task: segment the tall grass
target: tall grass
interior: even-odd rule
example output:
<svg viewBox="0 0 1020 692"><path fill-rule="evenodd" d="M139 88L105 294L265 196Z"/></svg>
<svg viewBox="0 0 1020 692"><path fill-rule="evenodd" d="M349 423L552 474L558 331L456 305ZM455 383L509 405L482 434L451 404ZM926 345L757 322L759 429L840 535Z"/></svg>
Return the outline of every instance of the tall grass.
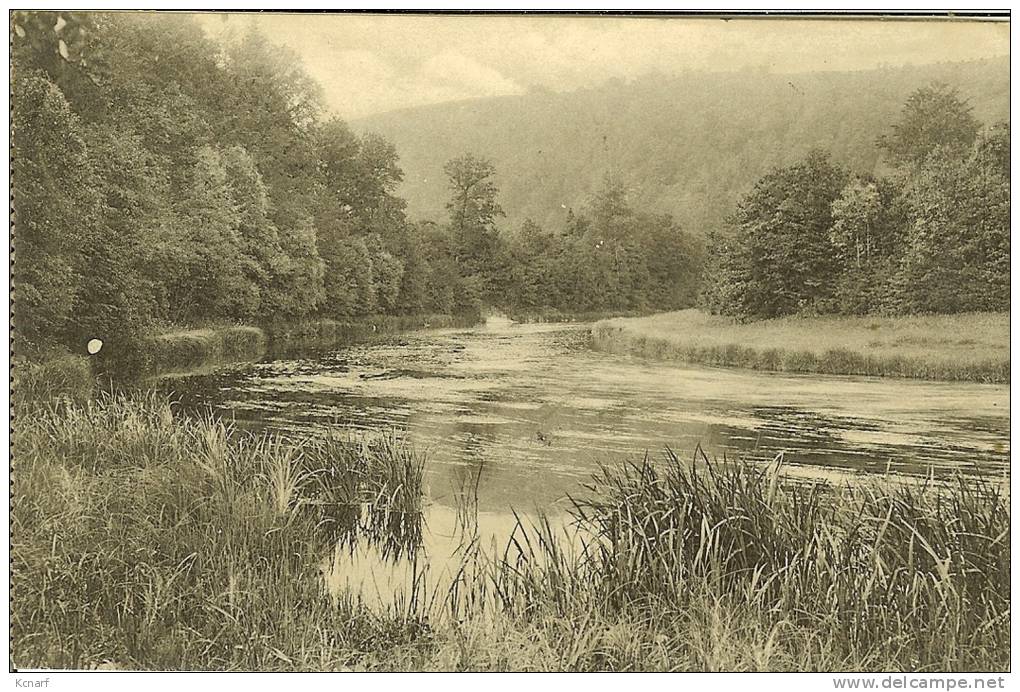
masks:
<svg viewBox="0 0 1020 692"><path fill-rule="evenodd" d="M88 401L96 392L96 380L87 358L67 354L36 363L20 358L12 359L12 384L13 406L15 415L29 415L39 405L58 401L70 404L76 404Z"/></svg>
<svg viewBox="0 0 1020 692"><path fill-rule="evenodd" d="M791 657L797 652L823 665L850 663L851 667L949 670L1003 668L1008 660L1009 602L1009 504L1000 486L959 480L952 487L882 481L842 487L784 482L778 467L760 469L745 465L714 466L703 456L701 472L669 452L664 469L646 461L603 472L593 484L594 498L577 504L576 519L588 539L580 562L565 566L559 555L547 555L553 567L514 571L526 588L549 592L542 600L562 607L576 600L578 589L604 613L641 613L650 618L661 612L700 611L704 617L717 607L759 624L758 632L770 631L774 651L786 640Z"/></svg>
<svg viewBox="0 0 1020 692"><path fill-rule="evenodd" d="M598 323L592 329L592 345L601 350L677 362L784 372L901 377L936 380L1009 383L1010 371L1008 314L972 314L902 317L793 317L747 323L690 310L632 319L609 320Z"/></svg>
<svg viewBox="0 0 1020 692"><path fill-rule="evenodd" d="M547 519L520 523L502 556L474 555L460 573L472 575L451 589L462 617L456 630L473 644L456 655L454 667L507 667L513 669L845 670L1007 670L1009 663L1009 500L1000 485L960 479L950 484L899 482L882 479L849 487L787 481L778 463L766 469L742 464L713 465L702 455L698 463L685 464L669 451L663 465L644 461L601 471L591 486L591 497L574 505L572 531L557 529ZM479 640L506 637L508 628L532 642L516 657L509 646L484 649Z"/></svg>
<svg viewBox="0 0 1020 692"><path fill-rule="evenodd" d="M150 372L156 374L187 369L215 363L258 359L266 351L267 341L265 333L257 327L233 325L229 326L214 326L197 329L172 331L155 335L141 342L139 347L145 351L144 355Z"/></svg>
<svg viewBox="0 0 1020 692"><path fill-rule="evenodd" d="M12 510L13 666L83 668L105 664L151 669L256 669L342 667L360 650L406 625L361 614L357 603L334 609L323 596L317 563L337 540L385 533L393 546L417 542L421 531L422 459L391 441L376 442L349 438L340 433L301 443L236 431L219 420L180 420L167 401L151 396L140 400L108 396L86 406L46 410L15 428Z"/></svg>
<svg viewBox="0 0 1020 692"><path fill-rule="evenodd" d="M661 462L648 459L600 470L566 519L519 517L508 542L486 547L477 518L477 475L464 474L457 525L463 536L448 578L438 579L439 557L423 553L423 461L394 437L353 438L340 430L302 441L240 432L215 419L180 419L165 399L143 398L106 397L89 405L48 407L15 429L12 510L12 666L77 668L104 665L148 669L453 669L566 670L1005 670L1009 664L1009 498L1004 486L990 481L914 482L881 478L845 485L789 480L779 460L769 466L711 462L701 453L688 463L669 451ZM401 586L374 603L346 582L347 558L368 545L378 548L380 573L388 565L404 564Z"/></svg>

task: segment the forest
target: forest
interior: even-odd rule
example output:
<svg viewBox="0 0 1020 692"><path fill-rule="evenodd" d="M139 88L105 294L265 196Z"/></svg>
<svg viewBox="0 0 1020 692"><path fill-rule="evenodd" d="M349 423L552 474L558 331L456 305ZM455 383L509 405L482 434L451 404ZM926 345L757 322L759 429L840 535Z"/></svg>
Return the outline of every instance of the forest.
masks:
<svg viewBox="0 0 1020 692"><path fill-rule="evenodd" d="M24 11L11 13L12 394L10 438L10 670L191 671L511 670L933 672L1010 670L1010 145L1006 59L777 76L762 72L655 74L583 89L443 103L346 122L326 105L344 73L325 91L285 46L280 16L208 30L209 14ZM585 42L577 65L620 58L611 46ZM886 54L940 59L942 47L906 42ZM340 12L320 35L347 49L347 18ZM478 56L509 43L465 33ZM432 60L393 30L409 63ZM542 51L524 46L538 70L558 70ZM435 26L411 16L414 36ZM817 44L815 20L802 30Z"/></svg>
<svg viewBox="0 0 1020 692"><path fill-rule="evenodd" d="M295 57L252 30L222 45L211 41L191 18L171 15L72 14L21 13L14 22L13 192L15 200L15 348L20 356L39 358L63 349L80 352L88 338L100 338L113 349L133 349L140 335L173 326L213 322L261 323L318 317L347 318L361 315L478 312L483 304L536 305L549 302L575 309L688 304L695 293L695 247L668 218L640 213L627 206L620 186L611 184L557 236L528 223L517 241L508 242L497 225L502 217L490 162L470 154L450 159L446 166L450 193L447 219L410 223L394 190L402 176L395 148L379 136L355 134L342 120L324 114L319 86L310 80Z"/></svg>
<svg viewBox="0 0 1020 692"><path fill-rule="evenodd" d="M1010 281L1010 151L1008 123L982 126L954 90L937 84L920 88L909 96L900 117L877 142L893 172L883 177L857 174L833 163L825 152L814 151L796 165L771 171L740 202L726 230L709 238L712 255L707 265L703 300L712 311L746 317L768 318L791 314L918 314L1008 310Z"/></svg>
<svg viewBox="0 0 1020 692"><path fill-rule="evenodd" d="M829 152L834 163L862 174L889 174L876 140L897 118L911 92L937 82L956 89L978 120L988 124L1010 119L1008 59L991 57L981 60L886 66L856 71L809 71L787 74L758 70L719 72L692 69L673 74L650 74L564 92L533 88L522 94L442 103L388 112L351 120L353 130L379 133L397 146L405 176L398 189L410 218L440 218L449 195L442 169L451 151L483 154L493 162L508 226L516 229L529 217L546 228L562 227L569 209L578 209L601 187L607 170L626 183L631 201L636 207L671 214L682 227L701 237L721 228L741 197L769 170L794 165L815 148Z"/></svg>
<svg viewBox="0 0 1020 692"><path fill-rule="evenodd" d="M253 29L215 42L189 16L16 12L13 24L14 335L17 355L37 360L65 351L81 353L87 340L100 337L113 355L129 352L145 334L201 324L266 324L318 318L351 319L374 314L476 313L486 310L662 311L700 304L716 312L754 318L805 312L835 314L945 312L1006 309L1009 295L1009 123L981 124L956 89L936 83L903 95L903 112L871 146L887 161L888 174L856 173L819 150L763 176L707 238L654 206L639 203L628 175L604 166L597 191L558 220L509 222L501 201L498 172L484 151L464 154L454 141L443 165L447 197L443 216L412 221L398 192L403 176L397 148L380 135L359 133L324 109L321 90L293 55Z"/></svg>

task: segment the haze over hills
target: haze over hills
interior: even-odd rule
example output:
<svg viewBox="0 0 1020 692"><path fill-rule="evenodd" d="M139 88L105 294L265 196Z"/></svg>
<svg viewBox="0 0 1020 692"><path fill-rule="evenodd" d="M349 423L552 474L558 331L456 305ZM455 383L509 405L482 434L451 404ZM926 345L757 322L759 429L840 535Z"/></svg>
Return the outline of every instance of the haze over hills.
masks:
<svg viewBox="0 0 1020 692"><path fill-rule="evenodd" d="M558 227L569 209L581 207L609 173L625 182L634 202L646 210L671 213L689 230L702 234L720 224L742 194L770 168L795 162L814 147L830 150L835 161L863 173L882 168L875 140L897 117L911 91L936 80L950 85L969 101L975 117L987 125L1009 119L1009 57L977 61L887 68L857 72L780 74L760 72L713 73L693 72L680 76L650 75L631 81L612 80L598 87L563 93L535 89L526 94L446 103L390 112L352 121L355 130L379 133L396 145L406 178L397 193L407 199L410 217L443 220L449 192L442 165L449 159L466 151L490 158L496 166L501 203L507 215L504 226L515 230L526 217L550 228Z"/></svg>

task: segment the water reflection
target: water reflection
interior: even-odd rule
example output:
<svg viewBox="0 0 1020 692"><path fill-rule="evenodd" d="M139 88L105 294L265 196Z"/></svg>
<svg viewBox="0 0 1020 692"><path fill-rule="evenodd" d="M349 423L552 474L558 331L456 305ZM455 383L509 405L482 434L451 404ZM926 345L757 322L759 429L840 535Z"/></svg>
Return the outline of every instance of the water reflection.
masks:
<svg viewBox="0 0 1020 692"><path fill-rule="evenodd" d="M411 333L338 349L277 354L270 360L162 382L188 409L212 408L245 427L297 434L303 439L343 436L346 430L396 431L425 455L426 497L417 504L408 499L409 515L372 511L360 504L365 490L345 487L338 479L321 478L323 527L358 528L338 533L320 566L327 592L336 600L354 598L388 608L420 608L454 593L458 570L468 563L468 552L486 546L490 555L500 555L517 525L511 508L533 519L541 511L562 524L569 495L583 494L582 485L599 466L671 447L684 457L700 444L710 455L769 460L781 452L794 475L822 476L863 472L1001 474L1009 470L1009 387L841 377L788 376L703 368L689 368L591 352L584 326L500 324L482 328Z"/></svg>
<svg viewBox="0 0 1020 692"><path fill-rule="evenodd" d="M242 425L307 435L339 424L363 430L398 429L428 455L426 474L432 504L451 508L464 470L485 469L477 491L480 511L506 512L508 508L557 511L598 465L670 446L684 454L700 443L709 454L769 459L783 451L788 464L829 471L922 473L958 470L970 474L999 474L1008 470L1009 444L1008 386L843 377L786 376L731 370L681 367L589 351L584 325L497 325L479 328L418 332L329 351L294 353L265 362L232 367L215 373L164 381L190 407L211 406Z"/></svg>

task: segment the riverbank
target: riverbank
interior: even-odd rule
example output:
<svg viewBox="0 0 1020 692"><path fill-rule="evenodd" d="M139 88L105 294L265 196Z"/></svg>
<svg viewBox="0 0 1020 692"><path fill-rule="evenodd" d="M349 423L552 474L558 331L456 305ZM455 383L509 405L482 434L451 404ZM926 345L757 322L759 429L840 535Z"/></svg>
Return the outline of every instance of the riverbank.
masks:
<svg viewBox="0 0 1020 692"><path fill-rule="evenodd" d="M329 558L369 542L396 560L420 543L425 507L421 457L397 439L339 435L299 440L240 432L215 419L184 419L162 398L115 398L44 411L14 427L12 506L12 665L18 667L227 670L891 670L920 671L1007 670L1009 663L1009 499L999 485L972 481L943 484L891 484L879 478L851 486L787 483L780 467L714 466L698 456L696 467L671 455L660 464L621 464L595 477L593 499L573 511L589 549L582 557L575 538L546 522L519 525L509 544L486 551L465 520L461 564L450 584L429 591L427 556L418 552L403 589L375 606L333 574Z"/></svg>
<svg viewBox="0 0 1020 692"><path fill-rule="evenodd" d="M12 362L13 396L16 409L34 408L43 403L58 400L84 404L95 395L100 381L115 380L120 384L137 384L150 377L188 372L230 363L259 360L269 353L285 354L296 349L337 347L382 335L411 330L468 327L483 321L477 313L456 315L440 314L412 315L371 315L348 321L325 319L257 326L214 324L201 327L165 330L143 337L110 359L109 348L92 357L68 354L56 355L38 362L16 357Z"/></svg>
<svg viewBox="0 0 1020 692"><path fill-rule="evenodd" d="M59 398L67 402L84 405L96 395L97 382L89 361L86 357L65 354L47 359L41 362L35 362L20 358L12 358L11 379L12 414L17 418L25 413L25 409L31 409Z"/></svg>
<svg viewBox="0 0 1020 692"><path fill-rule="evenodd" d="M508 312L506 316L513 321L524 324L593 322L621 317L636 317L651 314L647 311L625 310L606 310L573 312L560 310L556 308L541 308L536 309Z"/></svg>
<svg viewBox="0 0 1020 692"><path fill-rule="evenodd" d="M156 334L141 341L139 359L145 363L148 374L158 374L169 371L200 367L204 365L259 359L266 351L269 339L264 329L252 326L226 325L217 325L196 329L182 329Z"/></svg>
<svg viewBox="0 0 1020 692"><path fill-rule="evenodd" d="M410 315L368 315L349 320L324 319L273 323L259 327L224 325L200 329L178 330L157 334L143 342L148 352L145 356L150 374L160 374L210 366L221 363L255 360L259 359L269 352L283 352L289 349L338 346L381 335L419 329L465 327L477 324L481 319L476 313L458 315L438 314Z"/></svg>
<svg viewBox="0 0 1020 692"><path fill-rule="evenodd" d="M952 315L897 317L791 317L747 323L692 310L634 318L612 319L597 323L592 329L592 346L604 351L683 363L783 372L896 377L1005 384L1010 381L1009 320L1008 313L979 313Z"/></svg>
<svg viewBox="0 0 1020 692"><path fill-rule="evenodd" d="M457 314L374 315L342 321L330 319L312 320L295 323L281 323L270 325L266 328L271 349L283 349L295 347L324 346L348 343L376 335L423 329L442 329L471 327L485 321L479 313Z"/></svg>

